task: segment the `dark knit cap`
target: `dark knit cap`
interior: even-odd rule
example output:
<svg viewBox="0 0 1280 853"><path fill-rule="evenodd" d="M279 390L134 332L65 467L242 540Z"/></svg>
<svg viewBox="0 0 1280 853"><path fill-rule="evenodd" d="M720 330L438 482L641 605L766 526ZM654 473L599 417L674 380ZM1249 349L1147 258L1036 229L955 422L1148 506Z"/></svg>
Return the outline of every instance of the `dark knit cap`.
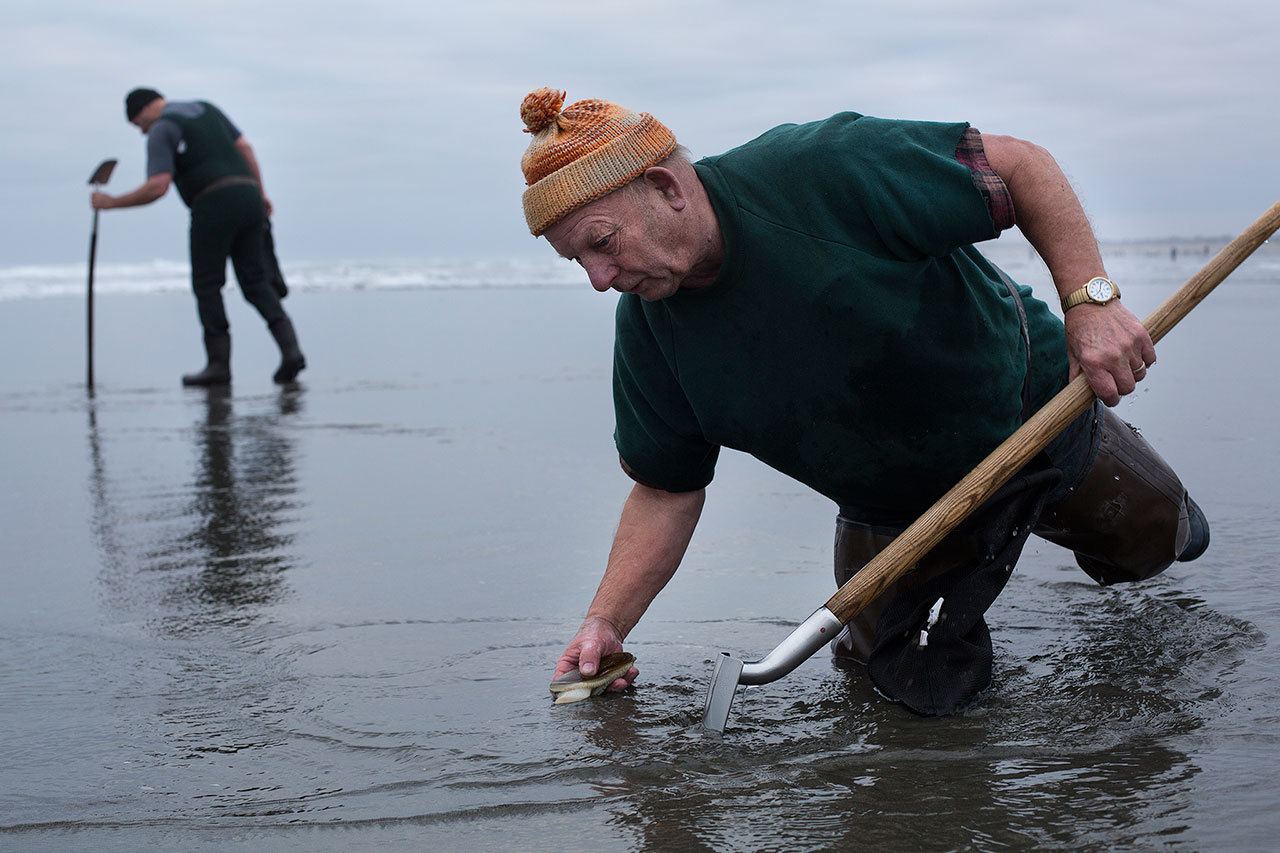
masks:
<svg viewBox="0 0 1280 853"><path fill-rule="evenodd" d="M158 91L148 88L135 88L125 96L125 109L127 120L132 121L142 109L155 100L163 97Z"/></svg>

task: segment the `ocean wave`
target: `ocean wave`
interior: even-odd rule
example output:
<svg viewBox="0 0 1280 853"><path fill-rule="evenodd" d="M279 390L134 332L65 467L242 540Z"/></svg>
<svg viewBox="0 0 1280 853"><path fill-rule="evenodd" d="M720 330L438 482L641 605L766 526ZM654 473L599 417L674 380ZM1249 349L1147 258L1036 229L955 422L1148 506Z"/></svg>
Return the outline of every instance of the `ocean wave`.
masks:
<svg viewBox="0 0 1280 853"><path fill-rule="evenodd" d="M284 274L290 288L301 291L490 288L567 288L587 286L586 275L580 268L555 258L539 260L337 262L285 265ZM95 267L95 294L105 295L186 292L190 287L190 269L187 263L165 260L156 260L144 263L102 263ZM87 267L86 263L0 266L0 301L76 296L82 296L86 289Z"/></svg>

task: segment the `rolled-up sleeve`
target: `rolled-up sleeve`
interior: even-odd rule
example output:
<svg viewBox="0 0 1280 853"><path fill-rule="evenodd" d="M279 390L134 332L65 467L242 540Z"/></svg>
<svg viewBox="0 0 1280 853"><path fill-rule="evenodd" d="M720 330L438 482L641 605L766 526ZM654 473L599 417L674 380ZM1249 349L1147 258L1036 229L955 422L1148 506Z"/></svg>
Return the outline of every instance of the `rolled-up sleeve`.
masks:
<svg viewBox="0 0 1280 853"><path fill-rule="evenodd" d="M956 159L970 170L975 185L985 200L993 222L999 231L1004 231L1016 224L1015 212L1012 199L1006 184L990 165L986 157L981 135L977 129L970 127L965 130L955 152Z"/></svg>

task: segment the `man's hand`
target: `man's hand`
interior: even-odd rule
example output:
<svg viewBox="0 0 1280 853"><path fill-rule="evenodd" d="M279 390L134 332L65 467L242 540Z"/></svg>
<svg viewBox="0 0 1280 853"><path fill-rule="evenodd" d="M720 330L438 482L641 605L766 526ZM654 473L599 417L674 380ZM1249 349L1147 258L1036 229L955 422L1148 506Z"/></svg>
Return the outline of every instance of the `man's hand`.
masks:
<svg viewBox="0 0 1280 853"><path fill-rule="evenodd" d="M601 656L623 650L622 638L614 626L602 617L589 616L561 656L557 664L553 678L577 668L586 677L591 677L597 672ZM607 689L615 692L624 690L632 684L640 671L633 665L623 677L614 680Z"/></svg>
<svg viewBox="0 0 1280 853"><path fill-rule="evenodd" d="M273 205L271 201L267 196L263 195L262 198L265 214L269 219L273 214Z"/></svg>
<svg viewBox="0 0 1280 853"><path fill-rule="evenodd" d="M1117 300L1103 305L1085 303L1071 308L1064 314L1071 379L1083 371L1091 388L1107 406L1116 406L1122 397L1129 394L1146 375L1146 369L1157 360L1154 347L1149 335L1139 320Z"/></svg>
<svg viewBox="0 0 1280 853"><path fill-rule="evenodd" d="M117 196L96 191L91 194L90 200L92 208L100 210L133 207L152 203L166 194L172 179L171 173L158 173L148 178L146 182L133 191Z"/></svg>
<svg viewBox="0 0 1280 853"><path fill-rule="evenodd" d="M623 640L677 569L696 526L705 500L705 488L690 492L672 493L636 483L625 503L605 572L584 622L557 662L555 677L577 668L588 678L597 674L602 655L623 650ZM623 690L633 682L640 672L633 667L609 686L609 690Z"/></svg>

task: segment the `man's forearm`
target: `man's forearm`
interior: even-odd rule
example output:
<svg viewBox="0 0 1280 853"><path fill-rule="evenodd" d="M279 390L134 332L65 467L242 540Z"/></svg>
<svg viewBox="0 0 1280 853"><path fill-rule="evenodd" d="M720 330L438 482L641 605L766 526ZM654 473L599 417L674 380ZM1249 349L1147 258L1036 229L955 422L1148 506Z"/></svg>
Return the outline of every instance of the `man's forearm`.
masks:
<svg viewBox="0 0 1280 853"><path fill-rule="evenodd" d="M1083 286L1092 277L1106 274L1096 238L1078 197L1052 155L1042 147L1011 137L989 137L984 133L984 145L990 165L1004 181L1012 198L1018 227L1043 259L1048 267L1059 295L1063 297Z"/></svg>
<svg viewBox="0 0 1280 853"><path fill-rule="evenodd" d="M140 206L152 203L164 195L168 187L168 182L159 182L150 180L133 191L114 197L111 206L117 208Z"/></svg>
<svg viewBox="0 0 1280 853"><path fill-rule="evenodd" d="M1064 298L1093 278L1106 273L1093 231L1078 199L1053 157L1043 148L1016 138L982 135L988 162L1005 184L1012 199L1018 226L1047 264L1059 296ZM1156 357L1149 333L1127 307L1114 300L1103 305L1080 304L1064 313L1065 335L1070 377L1083 372L1095 394L1108 406L1118 405L1121 397L1132 392Z"/></svg>
<svg viewBox="0 0 1280 853"><path fill-rule="evenodd" d="M625 503L604 576L587 613L587 618L602 618L612 624L624 639L678 568L698 522L705 499L705 490L686 493L670 493L636 484Z"/></svg>

